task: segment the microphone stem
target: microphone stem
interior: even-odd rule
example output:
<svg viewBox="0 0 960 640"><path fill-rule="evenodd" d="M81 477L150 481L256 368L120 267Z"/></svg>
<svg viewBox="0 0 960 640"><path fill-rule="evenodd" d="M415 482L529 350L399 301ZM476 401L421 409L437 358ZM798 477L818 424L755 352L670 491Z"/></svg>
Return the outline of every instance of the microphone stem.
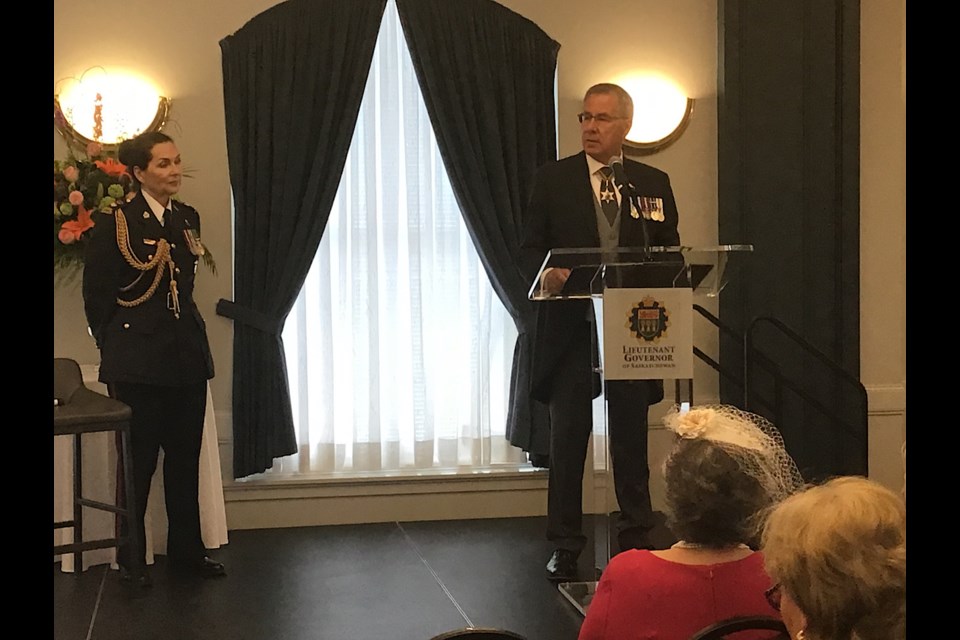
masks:
<svg viewBox="0 0 960 640"><path fill-rule="evenodd" d="M638 213L642 228L645 249L650 247L650 244L646 219L640 206L640 195L630 181L626 173L623 163L619 156L614 156L609 159L608 166L612 169L615 180L618 186L622 202L627 201L627 207L621 207L621 216L625 212L629 214L631 203L635 208Z"/></svg>
<svg viewBox="0 0 960 640"><path fill-rule="evenodd" d="M643 234L644 244L644 248L649 248L650 244L647 225L647 222L640 204L640 196L635 194L630 196L632 204L638 212Z"/></svg>

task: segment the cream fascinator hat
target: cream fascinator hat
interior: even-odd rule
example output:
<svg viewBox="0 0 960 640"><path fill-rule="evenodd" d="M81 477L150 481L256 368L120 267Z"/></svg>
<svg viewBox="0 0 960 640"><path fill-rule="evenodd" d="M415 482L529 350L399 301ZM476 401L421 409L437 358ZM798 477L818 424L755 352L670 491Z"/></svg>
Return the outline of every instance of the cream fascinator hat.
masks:
<svg viewBox="0 0 960 640"><path fill-rule="evenodd" d="M763 417L725 405L702 405L683 411L675 405L664 418L664 425L683 439L702 439L720 447L735 460L742 471L755 478L768 492L774 502L781 500L798 490L803 484L803 480L795 463L785 449L783 438L775 426Z"/></svg>

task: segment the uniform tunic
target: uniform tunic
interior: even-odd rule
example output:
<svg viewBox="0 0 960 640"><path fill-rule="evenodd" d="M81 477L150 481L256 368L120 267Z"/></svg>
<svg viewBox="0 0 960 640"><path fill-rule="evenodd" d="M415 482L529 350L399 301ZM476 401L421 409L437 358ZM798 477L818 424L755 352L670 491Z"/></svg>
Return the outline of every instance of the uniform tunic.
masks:
<svg viewBox="0 0 960 640"><path fill-rule="evenodd" d="M144 541L143 523L152 479L161 447L164 452L164 482L168 524L167 549L169 559L193 564L205 556L199 517L199 459L206 402L206 383L215 373L203 319L192 297L198 258L191 250L187 234L193 231L199 239L200 219L196 209L171 199L165 225L156 218L142 192L131 200L112 212L94 214L95 225L86 251L82 290L87 321L101 354L99 380L107 384L112 396L129 405L133 412L131 427L132 460L139 540ZM172 263L164 262L141 271L129 262L151 263L161 249L167 242ZM118 561L130 569L143 559L129 557L126 547L118 552ZM121 533L127 532L124 520Z"/></svg>

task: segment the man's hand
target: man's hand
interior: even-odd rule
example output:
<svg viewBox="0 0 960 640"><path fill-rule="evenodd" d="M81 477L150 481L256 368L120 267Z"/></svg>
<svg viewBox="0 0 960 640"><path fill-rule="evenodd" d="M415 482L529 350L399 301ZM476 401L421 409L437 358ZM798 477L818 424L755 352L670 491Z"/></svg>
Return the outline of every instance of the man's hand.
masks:
<svg viewBox="0 0 960 640"><path fill-rule="evenodd" d="M553 295L559 294L572 271L570 269L562 268L553 268L544 274L541 283L542 289L546 294Z"/></svg>

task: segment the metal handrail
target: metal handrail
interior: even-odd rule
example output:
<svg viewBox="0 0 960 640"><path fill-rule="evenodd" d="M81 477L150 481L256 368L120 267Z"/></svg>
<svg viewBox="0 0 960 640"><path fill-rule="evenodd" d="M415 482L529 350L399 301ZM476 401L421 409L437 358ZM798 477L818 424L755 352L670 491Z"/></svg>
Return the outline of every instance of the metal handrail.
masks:
<svg viewBox="0 0 960 640"><path fill-rule="evenodd" d="M744 390L744 380L742 376L730 369L722 367L719 362L710 357L698 348L694 346L694 355L707 364L723 377L736 385L739 389ZM693 304L693 310L697 312L722 332L735 340L738 346L743 349L744 337L726 324L701 305ZM758 364L767 370L778 380L782 377L779 366L773 361L762 354L759 354ZM757 396L761 403L771 407L771 403L758 393Z"/></svg>
<svg viewBox="0 0 960 640"><path fill-rule="evenodd" d="M868 409L866 389L858 379L850 374L830 358L780 320L767 316L756 317L742 335L701 306L694 304L693 309L721 331L721 337L732 338L743 352L742 377L738 371L724 366L694 346L694 355L716 371L722 378L731 382L742 391L743 409L755 411L750 405L767 407L773 411L773 422L779 425L786 415L785 391L789 390L797 395L805 405L818 411L837 427L839 432L865 443L867 431ZM850 415L828 407L800 386L801 381L790 378L756 343L756 331L767 323L781 332L781 334L818 360L832 372L856 389L858 403L855 409L858 413L852 424L848 419ZM761 371L772 378L773 401L761 392L751 373Z"/></svg>
<svg viewBox="0 0 960 640"><path fill-rule="evenodd" d="M817 409L824 415L829 417L842 426L852 435L867 434L868 408L868 399L866 389L861 382L798 333L776 318L769 316L757 316L750 322L744 336L743 348L744 358L744 375L743 379L744 399L744 408L749 409L750 367L752 353L766 358L754 345L754 336L756 328L763 323L768 323L779 330L807 352L815 357L825 366L851 385L856 391L863 408L862 421L858 426L852 426L838 417L829 409L786 377L778 377L778 382L781 382Z"/></svg>

